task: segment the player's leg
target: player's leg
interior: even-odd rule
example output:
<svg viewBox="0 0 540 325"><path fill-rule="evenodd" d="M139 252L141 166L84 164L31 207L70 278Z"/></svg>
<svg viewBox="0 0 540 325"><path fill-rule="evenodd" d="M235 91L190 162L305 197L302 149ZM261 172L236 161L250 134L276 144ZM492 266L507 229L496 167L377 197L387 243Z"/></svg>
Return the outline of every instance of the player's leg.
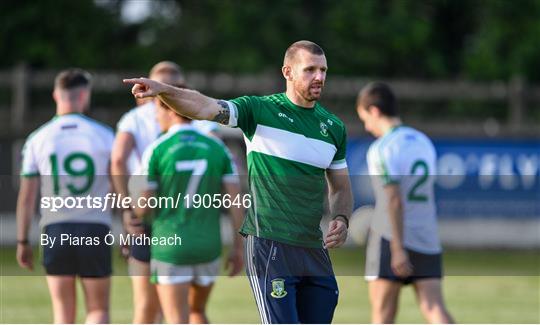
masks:
<svg viewBox="0 0 540 325"><path fill-rule="evenodd" d="M105 324L110 322L109 308L110 292L110 277L96 278L90 278L81 278L81 281L84 292L86 309L87 310L86 319L86 324Z"/></svg>
<svg viewBox="0 0 540 325"><path fill-rule="evenodd" d="M209 321L206 315L206 307L211 291L213 287L213 283L209 285L205 286L197 285L199 284L192 283L189 290L189 324L209 324Z"/></svg>
<svg viewBox="0 0 540 325"><path fill-rule="evenodd" d="M77 258L77 251L75 246L58 244L53 246L43 246L43 263L47 276L46 278L51 298L55 323L71 323L75 322L76 314L76 287L77 263L73 263ZM62 234L67 233L71 233L72 227L66 223L56 223L44 227L43 232L52 238L59 242Z"/></svg>
<svg viewBox="0 0 540 325"><path fill-rule="evenodd" d="M422 253L412 250L408 250L410 260L414 268L414 273L411 278L413 282L418 302L422 313L427 321L433 323L453 323L453 320L446 308L443 300L441 280L442 278L442 254L428 254Z"/></svg>
<svg viewBox="0 0 540 325"><path fill-rule="evenodd" d="M67 323L74 323L76 315L76 289L75 276L64 276L48 275L46 278L51 298L54 318L54 323L58 324Z"/></svg>
<svg viewBox="0 0 540 325"><path fill-rule="evenodd" d="M298 258L302 258L305 271L305 275L297 287L297 307L300 323L331 323L338 300L339 293L337 284L330 259L326 249L300 248L302 254L298 253Z"/></svg>
<svg viewBox="0 0 540 325"><path fill-rule="evenodd" d="M157 291L164 317L166 322L170 324L189 323L189 309L188 298L190 286L190 282L172 283L176 281L172 281L166 284L157 283L156 287Z"/></svg>
<svg viewBox="0 0 540 325"><path fill-rule="evenodd" d="M302 282L297 288L297 307L300 323L310 324L317 323L331 323L333 318L334 312L338 302L338 289L335 277L331 276L324 277L322 276L317 276L315 277L305 277Z"/></svg>
<svg viewBox="0 0 540 325"><path fill-rule="evenodd" d="M190 310L189 321L193 324L205 324L210 323L206 314L206 306L214 283L219 273L221 262L220 258L218 258L213 261L192 266L194 275L189 292L189 304Z"/></svg>
<svg viewBox="0 0 540 325"><path fill-rule="evenodd" d="M131 277L133 296L133 304L134 310L133 319L133 323L137 324L154 323L159 323L161 319L161 309L157 292L156 287L150 280L150 264L130 257L129 262Z"/></svg>
<svg viewBox="0 0 540 325"><path fill-rule="evenodd" d="M371 310L371 319L372 323L394 323L398 308L399 295L402 284L401 280L395 276L391 269L391 256L389 242L375 232L370 231L368 238L366 257L366 272L365 276L368 281L368 285Z"/></svg>
<svg viewBox="0 0 540 325"><path fill-rule="evenodd" d="M416 296L422 313L427 322L440 324L443 323L450 324L455 322L446 308L443 298L441 280L437 278L431 278L429 279L421 279L414 282L414 287L416 292Z"/></svg>
<svg viewBox="0 0 540 325"><path fill-rule="evenodd" d="M164 318L167 323L187 323L189 320L189 290L194 277L194 271L192 266L187 266L177 265L153 259L152 258L151 263L152 282L156 284L156 288Z"/></svg>
<svg viewBox="0 0 540 325"><path fill-rule="evenodd" d="M150 282L150 245L132 245L130 248L130 257L128 261L131 278L133 294L133 304L134 310L133 319L133 323L139 324L144 323L161 323L161 309L155 285ZM150 230L146 229L146 235L149 235Z"/></svg>
<svg viewBox="0 0 540 325"><path fill-rule="evenodd" d="M378 324L385 323L394 323L398 308L399 295L402 284L393 280L381 279L377 279L375 280L369 281L368 285L371 308L371 321Z"/></svg>
<svg viewBox="0 0 540 325"><path fill-rule="evenodd" d="M111 246L107 245L104 238L110 231L109 227L103 224L82 223L74 226L78 229L71 230L79 236L86 236L94 238L99 238L100 245L80 245L76 247L77 251L77 273L81 277L81 282L85 297L86 312L86 323L109 323L110 277L112 273L112 265Z"/></svg>
<svg viewBox="0 0 540 325"><path fill-rule="evenodd" d="M299 281L299 277L290 276L295 273L288 268L290 264L296 261L290 261L283 244L277 242L255 237L250 235L246 237L245 248L246 272L251 286L262 323L298 323L298 313L296 307L296 287Z"/></svg>

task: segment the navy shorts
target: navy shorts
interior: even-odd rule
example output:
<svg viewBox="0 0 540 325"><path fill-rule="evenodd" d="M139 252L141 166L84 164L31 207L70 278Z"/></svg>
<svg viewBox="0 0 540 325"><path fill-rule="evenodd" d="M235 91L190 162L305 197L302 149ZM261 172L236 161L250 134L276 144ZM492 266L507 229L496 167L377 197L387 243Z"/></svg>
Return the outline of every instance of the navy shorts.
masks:
<svg viewBox="0 0 540 325"><path fill-rule="evenodd" d="M304 248L248 235L246 239L245 252L246 270L259 312L262 323L331 323L339 294L337 284L327 250L321 248Z"/></svg>
<svg viewBox="0 0 540 325"><path fill-rule="evenodd" d="M381 278L406 284L410 284L417 280L442 277L442 254L438 253L434 254L425 254L410 249L406 249L411 263L413 267L413 274L407 278L402 278L395 275L391 268L391 257L390 242L386 239L370 231L368 242L366 258L366 277L367 281Z"/></svg>
<svg viewBox="0 0 540 325"><path fill-rule="evenodd" d="M105 277L110 276L112 272L111 255L111 246L106 244L104 240L110 229L107 225L94 223L56 223L44 227L43 233L56 240L51 248L48 244L43 246L43 264L48 275L71 275L83 277Z"/></svg>
<svg viewBox="0 0 540 325"><path fill-rule="evenodd" d="M135 259L142 262L149 263L150 263L151 257L150 249L150 245L144 244L139 245L133 244L134 245L130 245L130 256ZM144 232L146 236L150 236L151 232L151 227L147 225L144 225Z"/></svg>

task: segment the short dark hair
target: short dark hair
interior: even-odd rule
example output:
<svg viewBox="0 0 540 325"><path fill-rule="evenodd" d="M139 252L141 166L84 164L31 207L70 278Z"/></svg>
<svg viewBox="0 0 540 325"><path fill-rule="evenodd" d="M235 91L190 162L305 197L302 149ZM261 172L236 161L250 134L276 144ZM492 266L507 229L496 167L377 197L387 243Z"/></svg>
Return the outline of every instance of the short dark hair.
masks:
<svg viewBox="0 0 540 325"><path fill-rule="evenodd" d="M55 79L55 88L60 89L68 90L83 86L84 87L88 87L91 83L91 75L87 71L77 68L73 68L64 70L57 75Z"/></svg>
<svg viewBox="0 0 540 325"><path fill-rule="evenodd" d="M395 95L390 86L382 82L377 81L369 83L364 87L360 91L357 98L357 108L361 103L367 110L371 106L376 106L383 115L390 117L395 117L399 115L399 109L397 101Z"/></svg>
<svg viewBox="0 0 540 325"><path fill-rule="evenodd" d="M298 51L298 50L302 49L307 51L312 54L317 55L325 55L325 54L323 50L320 46L313 42L305 40L301 40L294 43L290 45L287 49L285 53L284 60L284 64L288 61L293 59Z"/></svg>

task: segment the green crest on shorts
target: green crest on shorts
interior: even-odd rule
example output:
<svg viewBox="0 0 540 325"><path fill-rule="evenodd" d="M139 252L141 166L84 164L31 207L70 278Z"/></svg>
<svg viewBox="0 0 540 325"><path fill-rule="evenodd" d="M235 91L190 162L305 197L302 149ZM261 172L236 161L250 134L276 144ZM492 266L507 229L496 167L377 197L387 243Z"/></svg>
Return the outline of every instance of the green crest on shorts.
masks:
<svg viewBox="0 0 540 325"><path fill-rule="evenodd" d="M271 296L275 298L282 298L286 296L287 295L287 291L285 291L285 280L280 278L277 278L271 281L272 285L272 289Z"/></svg>

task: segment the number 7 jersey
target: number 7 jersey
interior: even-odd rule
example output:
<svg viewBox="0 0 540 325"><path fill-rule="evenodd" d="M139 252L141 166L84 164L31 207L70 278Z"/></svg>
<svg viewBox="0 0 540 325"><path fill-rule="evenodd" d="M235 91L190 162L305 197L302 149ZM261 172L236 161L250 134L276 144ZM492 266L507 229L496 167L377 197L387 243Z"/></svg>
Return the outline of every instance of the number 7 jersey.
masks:
<svg viewBox="0 0 540 325"><path fill-rule="evenodd" d="M140 185L140 190L154 190L156 202L153 219L151 218L152 236L159 238L171 238L177 235L181 237L182 245L151 245L151 259L177 265L190 265L211 262L221 255L220 216L220 204L224 201L215 198L222 193L224 182L238 183L238 177L229 152L225 145L219 139L201 134L192 124L174 124L168 131L149 146L143 154L141 175L145 175ZM132 193L139 192L133 189Z"/></svg>
<svg viewBox="0 0 540 325"><path fill-rule="evenodd" d="M375 141L368 150L367 157L369 172L376 199L375 214L372 219L371 230L381 235L387 240L391 240L392 229L388 212L388 199L385 192L384 187L391 184L399 184L403 211L403 235L405 247L422 253L429 254L439 253L441 249L438 233L436 209L434 194L434 184L436 176L436 151L430 139L422 133L410 127L397 126Z"/></svg>
<svg viewBox="0 0 540 325"><path fill-rule="evenodd" d="M96 206L98 200L105 205L105 198L110 189L109 170L111 152L114 136L113 129L81 114L73 114L58 115L32 133L27 139L22 151L23 157L21 172L21 177L40 177L41 189L41 227L54 223L67 222L102 223L109 226L111 222L109 208L103 209ZM53 210L52 202L61 203L69 206Z"/></svg>

